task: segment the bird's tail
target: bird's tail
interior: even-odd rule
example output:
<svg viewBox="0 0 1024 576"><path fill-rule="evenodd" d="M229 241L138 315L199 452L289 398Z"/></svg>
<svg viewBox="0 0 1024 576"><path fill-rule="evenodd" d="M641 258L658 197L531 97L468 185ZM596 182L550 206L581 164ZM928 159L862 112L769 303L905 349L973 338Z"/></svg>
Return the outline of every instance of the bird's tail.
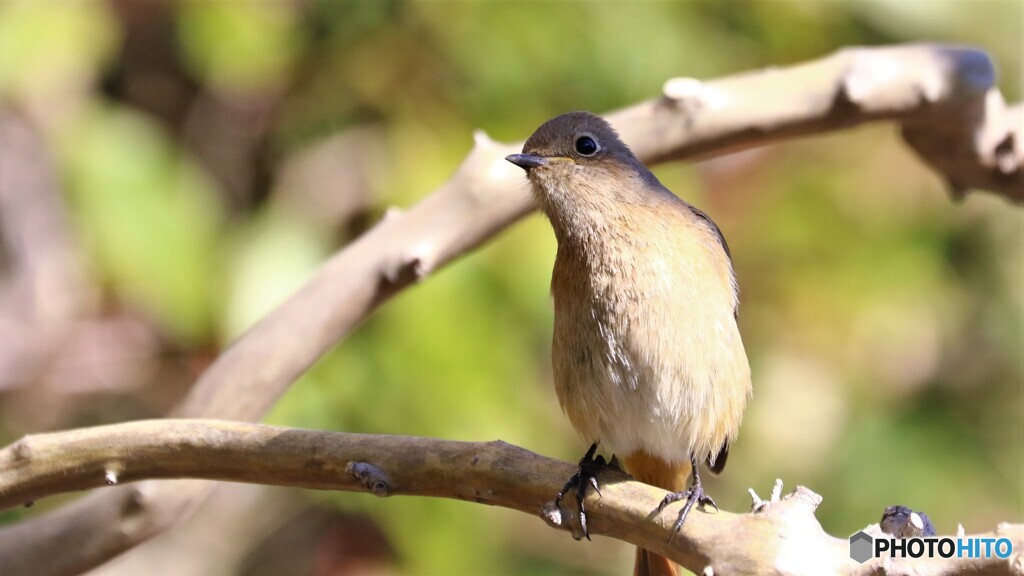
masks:
<svg viewBox="0 0 1024 576"><path fill-rule="evenodd" d="M627 472L631 474L639 481L665 489L671 492L678 492L684 490L690 471L689 463L671 464L644 452L638 452L627 456L623 460ZM666 558L642 548L637 547L636 554L634 576L678 576L678 567L674 562Z"/></svg>
<svg viewBox="0 0 1024 576"><path fill-rule="evenodd" d="M678 570L677 566L673 561L642 548L637 547L634 569L634 576L678 576Z"/></svg>

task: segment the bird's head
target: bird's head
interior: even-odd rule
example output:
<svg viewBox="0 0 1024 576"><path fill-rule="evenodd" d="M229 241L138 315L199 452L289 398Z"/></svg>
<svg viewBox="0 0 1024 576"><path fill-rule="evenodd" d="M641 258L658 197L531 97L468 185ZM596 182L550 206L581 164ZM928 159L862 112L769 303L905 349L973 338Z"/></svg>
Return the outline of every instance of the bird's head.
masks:
<svg viewBox="0 0 1024 576"><path fill-rule="evenodd" d="M522 153L507 156L507 160L525 170L542 205L549 212L580 201L599 202L628 199L649 186L654 177L621 140L608 122L601 117L588 112L570 112L555 117L541 125L525 143Z"/></svg>

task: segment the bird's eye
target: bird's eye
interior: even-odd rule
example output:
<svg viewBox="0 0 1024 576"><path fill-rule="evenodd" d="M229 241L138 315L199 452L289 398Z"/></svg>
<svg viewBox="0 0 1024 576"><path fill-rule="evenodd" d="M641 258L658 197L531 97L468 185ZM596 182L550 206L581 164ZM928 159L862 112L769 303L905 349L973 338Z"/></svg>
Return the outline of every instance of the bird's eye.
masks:
<svg viewBox="0 0 1024 576"><path fill-rule="evenodd" d="M575 143L575 151L584 156L592 156L598 152L599 146L593 138L589 136L580 136Z"/></svg>

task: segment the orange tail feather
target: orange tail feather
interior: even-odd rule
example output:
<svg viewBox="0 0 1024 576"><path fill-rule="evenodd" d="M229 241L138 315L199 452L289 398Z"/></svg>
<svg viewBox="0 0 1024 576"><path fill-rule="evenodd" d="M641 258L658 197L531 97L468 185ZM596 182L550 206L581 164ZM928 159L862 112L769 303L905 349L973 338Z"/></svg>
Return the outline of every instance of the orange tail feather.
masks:
<svg viewBox="0 0 1024 576"><path fill-rule="evenodd" d="M685 489L691 466L687 463L672 465L662 460L644 452L638 452L626 456L623 461L627 472L633 475L638 481L665 489L672 492L678 492ZM674 562L647 550L637 547L636 554L634 576L678 576L678 568Z"/></svg>
<svg viewBox="0 0 1024 576"><path fill-rule="evenodd" d="M678 576L678 571L677 566L673 561L649 551L638 547L636 550L636 557L634 569L634 576Z"/></svg>

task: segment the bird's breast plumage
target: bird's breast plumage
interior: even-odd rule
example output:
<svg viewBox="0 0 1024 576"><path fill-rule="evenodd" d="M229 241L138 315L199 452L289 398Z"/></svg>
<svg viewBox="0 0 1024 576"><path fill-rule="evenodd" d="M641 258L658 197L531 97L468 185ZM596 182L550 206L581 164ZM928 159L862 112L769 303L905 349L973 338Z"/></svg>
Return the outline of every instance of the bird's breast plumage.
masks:
<svg viewBox="0 0 1024 576"><path fill-rule="evenodd" d="M560 243L552 280L555 315L553 358L557 394L573 425L587 441L602 441L624 455L641 449L668 462L687 462L691 454L704 460L735 439L750 389L749 369L734 316L735 294L731 266L714 230L679 200L661 203L607 206L573 216L573 234L566 234L553 220Z"/></svg>

